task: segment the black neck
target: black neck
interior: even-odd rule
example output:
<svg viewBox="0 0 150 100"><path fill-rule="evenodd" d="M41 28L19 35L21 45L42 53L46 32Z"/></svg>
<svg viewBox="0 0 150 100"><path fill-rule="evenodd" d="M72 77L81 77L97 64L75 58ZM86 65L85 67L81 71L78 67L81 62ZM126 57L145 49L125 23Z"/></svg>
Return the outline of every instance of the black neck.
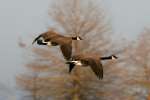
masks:
<svg viewBox="0 0 150 100"><path fill-rule="evenodd" d="M72 37L72 40L77 40L77 37Z"/></svg>
<svg viewBox="0 0 150 100"><path fill-rule="evenodd" d="M100 60L109 60L113 58L110 56L106 57L100 57Z"/></svg>

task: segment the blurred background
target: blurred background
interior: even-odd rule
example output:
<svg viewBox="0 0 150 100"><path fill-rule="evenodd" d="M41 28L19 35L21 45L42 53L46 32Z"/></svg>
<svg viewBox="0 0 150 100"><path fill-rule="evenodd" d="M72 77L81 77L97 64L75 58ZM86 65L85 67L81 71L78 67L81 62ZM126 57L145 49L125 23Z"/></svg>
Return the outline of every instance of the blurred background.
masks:
<svg viewBox="0 0 150 100"><path fill-rule="evenodd" d="M150 72L149 61L149 55L150 31L149 27L150 23L150 6L149 8L150 0L144 0L140 1L134 0L64 0L23 0L25 1L15 0L11 1L5 0L0 0L0 39L1 50L0 55L0 100L24 100L110 100L112 97L116 100L150 100L150 94L149 90L150 86L149 76ZM86 40L79 44L81 52L94 52L104 56L114 53L119 56L119 60L115 62L103 62L104 68L104 80L98 80L88 68L78 68L69 76L67 72L68 70L65 64L62 56L58 48L52 48L51 50L47 47L41 47L36 45L32 46L31 44L33 39L39 34L48 30L48 28L51 28L58 32L67 36L72 35L77 32ZM87 24L82 26L82 22Z"/></svg>

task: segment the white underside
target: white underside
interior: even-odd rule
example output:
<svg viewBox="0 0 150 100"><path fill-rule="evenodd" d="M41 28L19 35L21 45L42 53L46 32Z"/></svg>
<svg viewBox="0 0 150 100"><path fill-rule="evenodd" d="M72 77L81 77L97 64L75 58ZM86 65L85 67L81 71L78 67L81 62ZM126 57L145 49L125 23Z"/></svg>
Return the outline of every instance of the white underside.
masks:
<svg viewBox="0 0 150 100"><path fill-rule="evenodd" d="M71 61L73 62L78 66L82 66L82 65L81 61Z"/></svg>

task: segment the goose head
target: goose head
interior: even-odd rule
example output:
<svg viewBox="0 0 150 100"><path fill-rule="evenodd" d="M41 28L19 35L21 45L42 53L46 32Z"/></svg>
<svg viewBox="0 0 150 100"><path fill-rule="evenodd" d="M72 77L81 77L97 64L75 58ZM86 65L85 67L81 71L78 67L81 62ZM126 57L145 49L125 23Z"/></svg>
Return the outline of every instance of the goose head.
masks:
<svg viewBox="0 0 150 100"><path fill-rule="evenodd" d="M76 37L72 37L72 40L84 40L79 36L74 36Z"/></svg>
<svg viewBox="0 0 150 100"><path fill-rule="evenodd" d="M113 60L118 59L118 57L114 55L111 55L111 59Z"/></svg>

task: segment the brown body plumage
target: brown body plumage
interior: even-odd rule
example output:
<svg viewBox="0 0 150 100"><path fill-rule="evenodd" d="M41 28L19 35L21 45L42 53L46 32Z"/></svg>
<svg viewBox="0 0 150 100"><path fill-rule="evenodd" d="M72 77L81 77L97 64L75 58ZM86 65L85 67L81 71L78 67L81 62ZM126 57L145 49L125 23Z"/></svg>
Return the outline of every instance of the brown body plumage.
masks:
<svg viewBox="0 0 150 100"><path fill-rule="evenodd" d="M103 69L101 61L102 60L116 59L118 58L114 55L113 55L106 57L101 57L97 55L91 54L87 53L89 54L85 53L87 54L78 54L73 56L71 60L72 61L68 61L67 64L69 64L69 72L71 72L73 68L77 65L84 66L90 66L92 70L99 79L102 79L103 77Z"/></svg>
<svg viewBox="0 0 150 100"><path fill-rule="evenodd" d="M59 45L63 55L66 60L69 60L71 58L72 52L72 40L82 40L81 37L78 36L74 37L67 37L59 34L55 32L50 30L50 31L40 34L37 38L35 38L32 44L34 44L37 40L37 44L42 45L55 46Z"/></svg>

